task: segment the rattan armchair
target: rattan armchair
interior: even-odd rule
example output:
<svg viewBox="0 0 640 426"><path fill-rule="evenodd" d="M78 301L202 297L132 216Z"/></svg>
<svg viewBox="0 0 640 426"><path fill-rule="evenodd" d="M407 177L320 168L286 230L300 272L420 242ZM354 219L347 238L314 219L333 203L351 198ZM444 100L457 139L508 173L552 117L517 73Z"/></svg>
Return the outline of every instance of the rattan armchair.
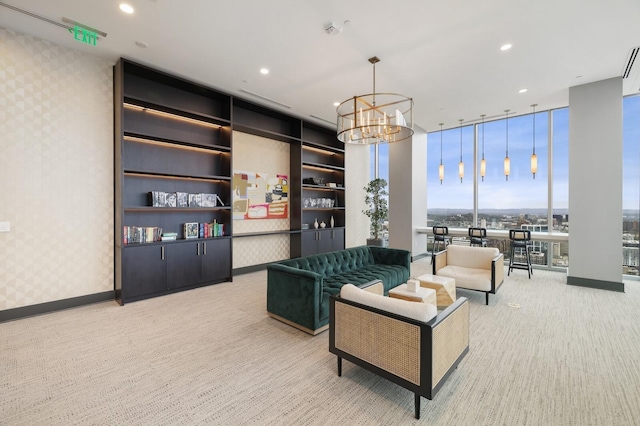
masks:
<svg viewBox="0 0 640 426"><path fill-rule="evenodd" d="M342 298L338 294L330 297L330 336L329 351L337 355L338 375L342 375L342 358L369 370L413 392L415 396L415 418L420 419L420 397L433 398L446 380L469 350L469 304L467 298L461 298L428 322L422 322L381 310Z"/></svg>

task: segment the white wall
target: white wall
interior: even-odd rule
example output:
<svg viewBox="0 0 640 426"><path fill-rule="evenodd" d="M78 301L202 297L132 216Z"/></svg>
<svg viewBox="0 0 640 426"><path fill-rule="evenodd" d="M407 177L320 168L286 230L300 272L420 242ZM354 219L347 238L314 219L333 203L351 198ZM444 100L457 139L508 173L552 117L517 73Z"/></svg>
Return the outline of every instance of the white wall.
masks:
<svg viewBox="0 0 640 426"><path fill-rule="evenodd" d="M10 233L0 233L0 311L91 294L113 291L114 266L113 143L113 93L112 64L101 59L42 40L0 27L0 221L10 221Z"/></svg>
<svg viewBox="0 0 640 426"><path fill-rule="evenodd" d="M426 208L427 188L426 183L427 135L425 130L415 126L414 133L412 140L391 144L389 150L389 246L411 251L413 257L426 252L426 234L418 234L415 229L426 225Z"/></svg>
<svg viewBox="0 0 640 426"><path fill-rule="evenodd" d="M622 236L622 78L618 77L570 88L569 93L569 204L570 235L569 244L570 267L568 273L568 283L602 288L623 289L621 260L622 256L621 240Z"/></svg>
<svg viewBox="0 0 640 426"><path fill-rule="evenodd" d="M347 213L346 218L346 223L345 248L360 246L365 244L370 235L370 220L361 212L367 208L364 200L366 195L364 189L370 180L370 147L345 144L345 164L346 174L345 178L346 200L345 204Z"/></svg>

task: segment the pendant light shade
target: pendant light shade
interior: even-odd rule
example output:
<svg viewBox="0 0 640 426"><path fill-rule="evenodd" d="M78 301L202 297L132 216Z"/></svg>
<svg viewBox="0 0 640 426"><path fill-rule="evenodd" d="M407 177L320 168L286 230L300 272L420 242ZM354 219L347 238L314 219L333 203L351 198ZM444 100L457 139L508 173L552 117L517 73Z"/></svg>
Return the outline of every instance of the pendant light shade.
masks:
<svg viewBox="0 0 640 426"><path fill-rule="evenodd" d="M537 156L535 152L535 129L536 131L535 122L535 109L537 105L538 104L532 104L533 112L533 131L532 129L533 137L533 151L531 157L531 171L533 175L533 179L535 179L535 175L537 172L538 164L537 160Z"/></svg>
<svg viewBox="0 0 640 426"><path fill-rule="evenodd" d="M441 186L444 178L444 166L442 162L442 127L444 123L439 123L440 127L440 158L439 173L439 177L441 184Z"/></svg>
<svg viewBox="0 0 640 426"><path fill-rule="evenodd" d="M507 181L510 174L510 159L508 153L508 115L510 110L508 108L506 111L505 109L506 117L506 121L505 119L506 125L506 155L504 161L504 173Z"/></svg>
<svg viewBox="0 0 640 426"><path fill-rule="evenodd" d="M484 157L484 120L485 114L483 114L482 116L481 114L482 120L482 158L480 164L480 173L482 181L484 181L484 178L486 174L486 161Z"/></svg>
<svg viewBox="0 0 640 426"><path fill-rule="evenodd" d="M464 175L464 163L462 157L462 125L463 119L459 119L460 125L460 154L459 171L459 175L461 183L462 183Z"/></svg>
<svg viewBox="0 0 640 426"><path fill-rule="evenodd" d="M372 144L397 142L408 139L413 135L413 99L405 96L393 93L376 93L375 82L375 64L381 60L374 56L368 60L373 66L373 93L355 96L342 102L337 108L337 138L344 143L353 144Z"/></svg>

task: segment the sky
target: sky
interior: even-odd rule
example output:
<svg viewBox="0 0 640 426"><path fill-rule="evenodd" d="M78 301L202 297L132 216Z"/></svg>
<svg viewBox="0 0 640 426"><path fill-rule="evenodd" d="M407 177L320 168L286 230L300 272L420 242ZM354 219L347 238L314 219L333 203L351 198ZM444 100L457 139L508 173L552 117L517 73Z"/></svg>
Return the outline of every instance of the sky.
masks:
<svg viewBox="0 0 640 426"><path fill-rule="evenodd" d="M546 208L548 184L548 136L549 116L552 115L554 157L553 190L553 209L568 209L568 129L569 111L567 107L558 110L535 112L535 149L538 160L538 171L534 179L530 169L530 159L533 148L533 113L508 118L508 153L511 163L511 173L507 182L503 170L503 163L507 149L507 125L505 118L484 123L484 156L487 162L487 171L484 181L480 181L478 187L478 200L479 210L488 209ZM473 139L474 126L463 126L461 130L458 123L444 123L442 135L442 162L445 167L445 177L441 185L438 176L438 169L440 162L440 131L428 133L427 162L427 201L429 208L473 209ZM623 209L640 210L640 95L623 98ZM378 145L379 152L380 176L388 180L388 144ZM483 125L478 124L478 169L482 155ZM461 183L457 173L461 154L461 136L462 140L462 157L465 173ZM373 176L373 154L370 171Z"/></svg>

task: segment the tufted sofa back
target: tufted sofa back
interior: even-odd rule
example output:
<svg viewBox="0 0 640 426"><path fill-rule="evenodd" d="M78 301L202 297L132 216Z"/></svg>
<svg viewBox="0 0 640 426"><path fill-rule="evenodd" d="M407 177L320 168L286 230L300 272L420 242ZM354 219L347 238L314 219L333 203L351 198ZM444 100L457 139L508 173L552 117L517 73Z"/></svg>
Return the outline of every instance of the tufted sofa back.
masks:
<svg viewBox="0 0 640 426"><path fill-rule="evenodd" d="M314 272L327 277L337 274L341 274L362 268L364 266L375 265L374 256L368 246L361 246L333 252L282 261L278 263L295 268Z"/></svg>

